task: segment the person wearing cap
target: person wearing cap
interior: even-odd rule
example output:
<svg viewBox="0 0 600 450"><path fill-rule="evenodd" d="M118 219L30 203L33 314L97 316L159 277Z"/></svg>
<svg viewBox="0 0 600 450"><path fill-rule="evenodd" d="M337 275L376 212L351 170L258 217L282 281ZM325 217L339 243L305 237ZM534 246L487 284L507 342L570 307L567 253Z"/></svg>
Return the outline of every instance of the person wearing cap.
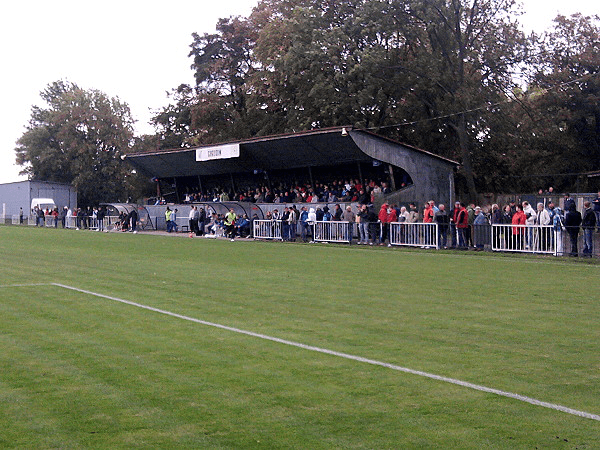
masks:
<svg viewBox="0 0 600 450"><path fill-rule="evenodd" d="M564 198L564 210L568 212L571 211L571 205L574 207L576 207L576 205L575 201L571 196L569 193L565 193Z"/></svg>

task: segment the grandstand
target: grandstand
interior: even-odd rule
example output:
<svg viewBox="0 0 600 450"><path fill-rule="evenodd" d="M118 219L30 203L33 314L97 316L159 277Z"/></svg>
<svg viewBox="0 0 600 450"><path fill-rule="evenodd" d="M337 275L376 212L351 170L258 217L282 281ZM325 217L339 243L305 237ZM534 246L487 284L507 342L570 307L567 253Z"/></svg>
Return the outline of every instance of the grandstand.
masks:
<svg viewBox="0 0 600 450"><path fill-rule="evenodd" d="M128 154L124 157L137 169L151 176L157 183L157 195L165 198L167 202L181 204L189 192L214 192L221 190L232 192L240 192L252 187L265 186L272 188L283 183L315 185L320 182L329 182L335 179L380 180L390 187L385 200L396 203L423 202L433 198L442 203L451 204L454 199L454 172L459 163L417 148L394 141L365 130L359 130L348 127L336 127L290 134L260 137L195 148L158 150L150 152Z"/></svg>

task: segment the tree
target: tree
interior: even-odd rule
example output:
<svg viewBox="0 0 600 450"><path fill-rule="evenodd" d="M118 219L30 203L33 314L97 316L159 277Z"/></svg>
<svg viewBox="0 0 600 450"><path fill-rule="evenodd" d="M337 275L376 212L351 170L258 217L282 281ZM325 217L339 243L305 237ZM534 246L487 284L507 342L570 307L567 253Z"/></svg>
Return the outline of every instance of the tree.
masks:
<svg viewBox="0 0 600 450"><path fill-rule="evenodd" d="M48 85L41 93L41 97L47 104L46 108L34 106L29 124L25 132L17 142L16 152L18 165L26 166L21 173L29 175L30 179L71 183L76 187L80 205L96 205L101 202L118 200L125 201L131 194L132 171L119 157L126 153L133 140L133 120L128 106L117 99L108 97L98 90L83 90L75 84L64 81L58 81Z"/></svg>
<svg viewBox="0 0 600 450"><path fill-rule="evenodd" d="M530 130L536 135L538 146L544 149L545 155L537 161L554 173L568 172L575 173L600 169L600 16L587 17L580 14L575 14L570 17L559 15L554 19L554 28L545 34L539 42L535 70L530 80L530 90L532 94L528 105L535 119Z"/></svg>

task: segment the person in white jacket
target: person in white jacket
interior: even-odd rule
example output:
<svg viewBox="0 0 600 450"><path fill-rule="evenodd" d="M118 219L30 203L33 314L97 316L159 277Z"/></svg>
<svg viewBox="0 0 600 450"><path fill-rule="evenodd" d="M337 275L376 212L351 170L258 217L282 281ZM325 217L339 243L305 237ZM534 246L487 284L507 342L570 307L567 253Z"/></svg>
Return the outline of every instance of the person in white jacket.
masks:
<svg viewBox="0 0 600 450"><path fill-rule="evenodd" d="M525 249L533 249L534 227L536 223L537 215L535 211L527 201L524 201L522 205L523 205L523 211L526 216L526 225L528 228L526 234L526 244Z"/></svg>
<svg viewBox="0 0 600 450"><path fill-rule="evenodd" d="M537 216L536 220L537 230L537 246L540 251L547 251L550 247L550 239L552 228L548 227L552 221L549 212L544 208L544 204L540 202L537 205Z"/></svg>
<svg viewBox="0 0 600 450"><path fill-rule="evenodd" d="M312 234L312 241L310 242L314 242L315 234L316 213L315 208L310 208L309 211L307 219L307 224L308 224Z"/></svg>

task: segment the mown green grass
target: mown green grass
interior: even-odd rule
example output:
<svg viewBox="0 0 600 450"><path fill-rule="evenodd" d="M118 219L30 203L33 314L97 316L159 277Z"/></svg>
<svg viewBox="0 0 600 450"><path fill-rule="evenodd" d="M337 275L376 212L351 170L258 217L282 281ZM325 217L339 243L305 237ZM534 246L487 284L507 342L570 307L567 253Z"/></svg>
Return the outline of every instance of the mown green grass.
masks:
<svg viewBox="0 0 600 450"><path fill-rule="evenodd" d="M597 284L600 266L557 259L356 247L210 240L136 234L102 233L0 226L0 359L0 447L13 448L521 448L600 448L600 422L404 373L213 328L106 299L49 285L59 283L208 321L500 389L600 415L600 311ZM45 286L8 287L37 282Z"/></svg>

